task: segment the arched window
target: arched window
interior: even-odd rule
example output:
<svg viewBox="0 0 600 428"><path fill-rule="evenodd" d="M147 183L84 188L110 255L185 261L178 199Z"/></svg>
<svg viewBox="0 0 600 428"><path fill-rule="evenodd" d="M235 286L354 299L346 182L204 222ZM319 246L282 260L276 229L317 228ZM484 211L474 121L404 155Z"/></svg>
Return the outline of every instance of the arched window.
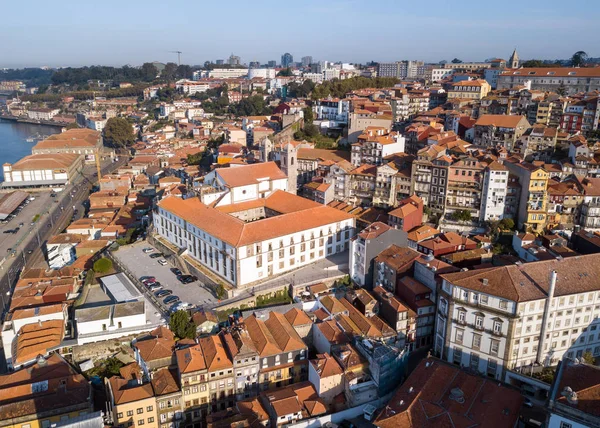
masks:
<svg viewBox="0 0 600 428"><path fill-rule="evenodd" d="M294 158L292 155L291 160L291 165L294 165Z"/></svg>

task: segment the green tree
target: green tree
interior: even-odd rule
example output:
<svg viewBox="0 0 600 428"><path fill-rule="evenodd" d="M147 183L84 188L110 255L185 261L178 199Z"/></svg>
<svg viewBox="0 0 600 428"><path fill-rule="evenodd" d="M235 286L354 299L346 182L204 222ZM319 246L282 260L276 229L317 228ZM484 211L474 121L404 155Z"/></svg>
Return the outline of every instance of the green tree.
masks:
<svg viewBox="0 0 600 428"><path fill-rule="evenodd" d="M175 79L177 71L178 65L172 62L168 62L165 66L161 73L161 78L168 81L173 80Z"/></svg>
<svg viewBox="0 0 600 428"><path fill-rule="evenodd" d="M454 64L459 64L463 62L463 61L457 58L455 58L450 62Z"/></svg>
<svg viewBox="0 0 600 428"><path fill-rule="evenodd" d="M94 262L93 267L94 272L103 274L108 272L112 270L113 264L111 260L103 257Z"/></svg>
<svg viewBox="0 0 600 428"><path fill-rule="evenodd" d="M293 74L293 73L290 67L286 67L288 68L282 69L282 70L278 72L277 76L292 76Z"/></svg>
<svg viewBox="0 0 600 428"><path fill-rule="evenodd" d="M215 289L215 293L218 299L221 300L225 299L227 296L227 292L223 284L219 283Z"/></svg>
<svg viewBox="0 0 600 428"><path fill-rule="evenodd" d="M509 218L506 218L499 221L498 226L500 230L514 230L515 224L513 219Z"/></svg>
<svg viewBox="0 0 600 428"><path fill-rule="evenodd" d="M179 310L171 315L169 322L169 326L171 330L175 336L181 339L186 338L192 339L196 337L196 329L194 324L190 321L190 317L187 311Z"/></svg>
<svg viewBox="0 0 600 428"><path fill-rule="evenodd" d="M191 79L193 75L193 70L191 69L193 68L188 65L182 65L184 64L177 66L176 77L178 78Z"/></svg>
<svg viewBox="0 0 600 428"><path fill-rule="evenodd" d="M104 129L104 139L110 145L118 147L124 147L132 145L135 141L135 138L131 124L125 119L116 117L108 119Z"/></svg>
<svg viewBox="0 0 600 428"><path fill-rule="evenodd" d="M452 213L451 218L456 221L471 221L472 219L471 213L467 210L460 210Z"/></svg>
<svg viewBox="0 0 600 428"><path fill-rule="evenodd" d="M66 126L66 129L78 129L79 127L79 125L75 122L71 123Z"/></svg>
<svg viewBox="0 0 600 428"><path fill-rule="evenodd" d="M531 59L533 60L528 60L521 63L521 66L525 68L541 68L554 67L561 66L560 64L548 62L545 62L541 60Z"/></svg>
<svg viewBox="0 0 600 428"><path fill-rule="evenodd" d="M154 64L150 63L144 63L141 68L141 76L143 80L147 81L151 81L155 80L158 74L158 70Z"/></svg>
<svg viewBox="0 0 600 428"><path fill-rule="evenodd" d="M583 362L590 365L594 365L595 363L595 359L592 353L588 351L584 353L583 352L582 358Z"/></svg>
<svg viewBox="0 0 600 428"><path fill-rule="evenodd" d="M580 67L585 65L587 61L588 57L587 53L584 51L577 51L577 52L573 54L570 61L572 66L576 67Z"/></svg>
<svg viewBox="0 0 600 428"><path fill-rule="evenodd" d="M313 111L311 107L306 107L303 109L304 123L307 124L312 124L314 120L314 116Z"/></svg>
<svg viewBox="0 0 600 428"><path fill-rule="evenodd" d="M563 96L565 96L567 92L566 88L563 82L562 81L556 91L558 95Z"/></svg>

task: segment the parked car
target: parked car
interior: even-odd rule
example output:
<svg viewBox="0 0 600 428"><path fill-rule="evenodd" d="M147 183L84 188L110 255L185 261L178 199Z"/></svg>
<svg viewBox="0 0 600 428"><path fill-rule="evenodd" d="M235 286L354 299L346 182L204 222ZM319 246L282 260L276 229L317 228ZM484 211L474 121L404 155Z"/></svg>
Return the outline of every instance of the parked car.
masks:
<svg viewBox="0 0 600 428"><path fill-rule="evenodd" d="M172 304L180 300L178 296L169 296L163 300L163 303L166 305Z"/></svg>
<svg viewBox="0 0 600 428"><path fill-rule="evenodd" d="M163 286L159 284L161 283L153 283L148 286L149 291L154 292L161 289L162 287Z"/></svg>
<svg viewBox="0 0 600 428"><path fill-rule="evenodd" d="M154 249L149 247L148 248L144 248L143 251L143 252L147 254L152 252L153 250L154 252Z"/></svg>
<svg viewBox="0 0 600 428"><path fill-rule="evenodd" d="M181 276L182 274L181 270L177 268L174 267L170 269L172 273L173 273L177 276Z"/></svg>
<svg viewBox="0 0 600 428"><path fill-rule="evenodd" d="M179 280L184 284L188 284L193 282L197 280L197 277L190 275L183 275L179 277Z"/></svg>
<svg viewBox="0 0 600 428"><path fill-rule="evenodd" d="M159 298L166 297L164 296L169 296L173 294L172 290L163 289L165 290L161 290L155 293L155 296Z"/></svg>
<svg viewBox="0 0 600 428"><path fill-rule="evenodd" d="M165 266L167 265L167 261L164 259L159 259L158 262L160 265Z"/></svg>
<svg viewBox="0 0 600 428"><path fill-rule="evenodd" d="M163 254L161 253L154 253L150 255L150 258L154 258L152 259L163 257Z"/></svg>
<svg viewBox="0 0 600 428"><path fill-rule="evenodd" d="M141 276L139 280L144 283L147 281L155 281L156 278L153 276Z"/></svg>
<svg viewBox="0 0 600 428"><path fill-rule="evenodd" d="M523 406L530 408L534 407L533 406L533 402L528 398L525 398L523 404Z"/></svg>

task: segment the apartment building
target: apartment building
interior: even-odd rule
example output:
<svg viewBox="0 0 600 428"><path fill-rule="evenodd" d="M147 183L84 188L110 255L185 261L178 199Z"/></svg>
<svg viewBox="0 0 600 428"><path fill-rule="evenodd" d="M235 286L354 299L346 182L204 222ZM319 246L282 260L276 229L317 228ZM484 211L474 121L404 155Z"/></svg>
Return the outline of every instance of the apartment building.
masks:
<svg viewBox="0 0 600 428"><path fill-rule="evenodd" d="M596 67L573 68L565 67L563 68L531 68L509 69L501 73L498 77L498 89L503 89L530 84L530 89L535 90L547 91L558 93L558 88L564 88L568 96L569 95L581 92L591 92L596 90L600 90L600 68Z"/></svg>
<svg viewBox="0 0 600 428"><path fill-rule="evenodd" d="M482 187L483 175L482 177L483 166L476 158L468 156L463 156L451 164L448 168L448 175L446 193L445 212L450 213L463 210L469 211L472 217L479 218L481 203Z"/></svg>
<svg viewBox="0 0 600 428"><path fill-rule="evenodd" d="M264 321L253 315L245 319L245 326L260 357L259 384L260 391L276 389L307 379L308 348L283 314L271 312L268 319Z"/></svg>
<svg viewBox="0 0 600 428"><path fill-rule="evenodd" d="M166 368L164 368L154 373L151 381L156 400L157 416L161 428L176 427L183 422L184 401L182 395L182 391L179 384L179 380L176 371L172 371Z"/></svg>
<svg viewBox="0 0 600 428"><path fill-rule="evenodd" d="M209 412L213 413L224 410L229 407L233 407L235 402L235 393L234 382L233 363L225 348L222 335L212 335L205 337L199 338L198 341L203 353L206 365L207 372L206 377L209 388L210 397L209 406Z"/></svg>
<svg viewBox="0 0 600 428"><path fill-rule="evenodd" d="M480 221L490 221L502 219L504 216L509 177L508 169L501 163L497 161L493 161L486 166L483 172L483 177L481 197Z"/></svg>
<svg viewBox="0 0 600 428"><path fill-rule="evenodd" d="M186 249L189 256L232 285L238 287L276 275L314 262L347 249L354 230L354 217L336 209L281 191L277 191L262 199L255 199L247 202L216 207L205 205L197 198L183 199L171 196L160 201L153 219L157 234L179 248Z"/></svg>
<svg viewBox="0 0 600 428"><path fill-rule="evenodd" d="M135 363L131 363L121 368L120 372L121 376L115 376L105 379L105 385L107 396L107 416L110 424L118 428L124 428L133 426L138 427L142 425L149 428L159 428L159 423L157 419L156 401L151 383L142 383L141 368Z"/></svg>
<svg viewBox="0 0 600 428"><path fill-rule="evenodd" d="M57 352L46 358L39 356L33 364L13 372L0 375L0 428L20 428L24 427L39 428L49 427L54 424L74 422L81 416L93 412L92 389L88 381L65 361Z"/></svg>
<svg viewBox="0 0 600 428"><path fill-rule="evenodd" d="M467 367L496 379L503 379L506 371L536 363L546 366L555 366L563 357L580 358L585 351L600 356L600 337L598 333L598 318L600 314L600 294L597 283L600 255L594 254L565 260L556 259L446 274L442 275L443 281L438 298L435 351L443 359L458 365Z"/></svg>
<svg viewBox="0 0 600 428"><path fill-rule="evenodd" d="M221 332L220 334L228 352L233 362L234 375L235 375L234 381L236 400L240 400L257 395L259 391L258 384L258 375L260 367L260 361L258 353L250 336L244 325L243 324L233 326L230 331Z"/></svg>
<svg viewBox="0 0 600 428"><path fill-rule="evenodd" d="M55 108L30 108L27 112L28 118L34 120L40 120L38 121L44 120L49 121L61 111Z"/></svg>
<svg viewBox="0 0 600 428"><path fill-rule="evenodd" d="M451 88L448 92L448 99L455 99L453 98L461 99L480 100L485 97L491 90L491 85L485 80L478 79L474 80L466 80L453 83Z"/></svg>
<svg viewBox="0 0 600 428"><path fill-rule="evenodd" d="M317 120L330 121L330 127L336 127L348 123L348 116L350 109L350 101L345 99L333 98L329 97L329 98L317 100L316 104L313 108Z"/></svg>
<svg viewBox="0 0 600 428"><path fill-rule="evenodd" d="M483 115L475 122L474 129L474 138L473 143L478 146L489 148L499 146L503 147L510 152L516 148L518 140L530 126L525 116L507 115Z"/></svg>
<svg viewBox="0 0 600 428"><path fill-rule="evenodd" d="M518 205L518 211L516 217L518 228L530 228L536 231L541 231L547 223L547 209L548 195L547 191L549 175L544 168L527 162L507 162L504 163L511 174L515 175L518 179L521 187L520 197Z"/></svg>
<svg viewBox="0 0 600 428"><path fill-rule="evenodd" d="M208 371L201 346L197 344L193 346L177 350L176 353L177 373L179 378L179 383L183 394L182 398L183 402L184 419L186 424L194 424L203 420L209 412L209 403L210 395L208 385L209 380Z"/></svg>
<svg viewBox="0 0 600 428"><path fill-rule="evenodd" d="M368 127L358 138L358 142L352 144L351 155L351 163L357 167L363 164L382 165L384 158L392 154L404 152L405 142L405 138L396 132L392 132L382 127Z"/></svg>

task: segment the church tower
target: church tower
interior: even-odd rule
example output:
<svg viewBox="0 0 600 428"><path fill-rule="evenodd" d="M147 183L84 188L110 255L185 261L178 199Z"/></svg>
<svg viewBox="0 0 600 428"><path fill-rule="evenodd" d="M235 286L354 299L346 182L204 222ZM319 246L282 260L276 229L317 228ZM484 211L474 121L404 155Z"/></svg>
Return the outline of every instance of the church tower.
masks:
<svg viewBox="0 0 600 428"><path fill-rule="evenodd" d="M259 144L259 146L260 158L261 162L266 162L270 161L271 153L273 149L273 145L269 138L265 137Z"/></svg>
<svg viewBox="0 0 600 428"><path fill-rule="evenodd" d="M280 165L283 172L287 175L288 179L287 191L293 194L297 194L298 173L297 158L297 148L292 144L288 143L284 145L281 157L281 161Z"/></svg>
<svg viewBox="0 0 600 428"><path fill-rule="evenodd" d="M520 64L520 62L518 54L515 48L509 60L509 67L513 69L515 69L519 68Z"/></svg>

